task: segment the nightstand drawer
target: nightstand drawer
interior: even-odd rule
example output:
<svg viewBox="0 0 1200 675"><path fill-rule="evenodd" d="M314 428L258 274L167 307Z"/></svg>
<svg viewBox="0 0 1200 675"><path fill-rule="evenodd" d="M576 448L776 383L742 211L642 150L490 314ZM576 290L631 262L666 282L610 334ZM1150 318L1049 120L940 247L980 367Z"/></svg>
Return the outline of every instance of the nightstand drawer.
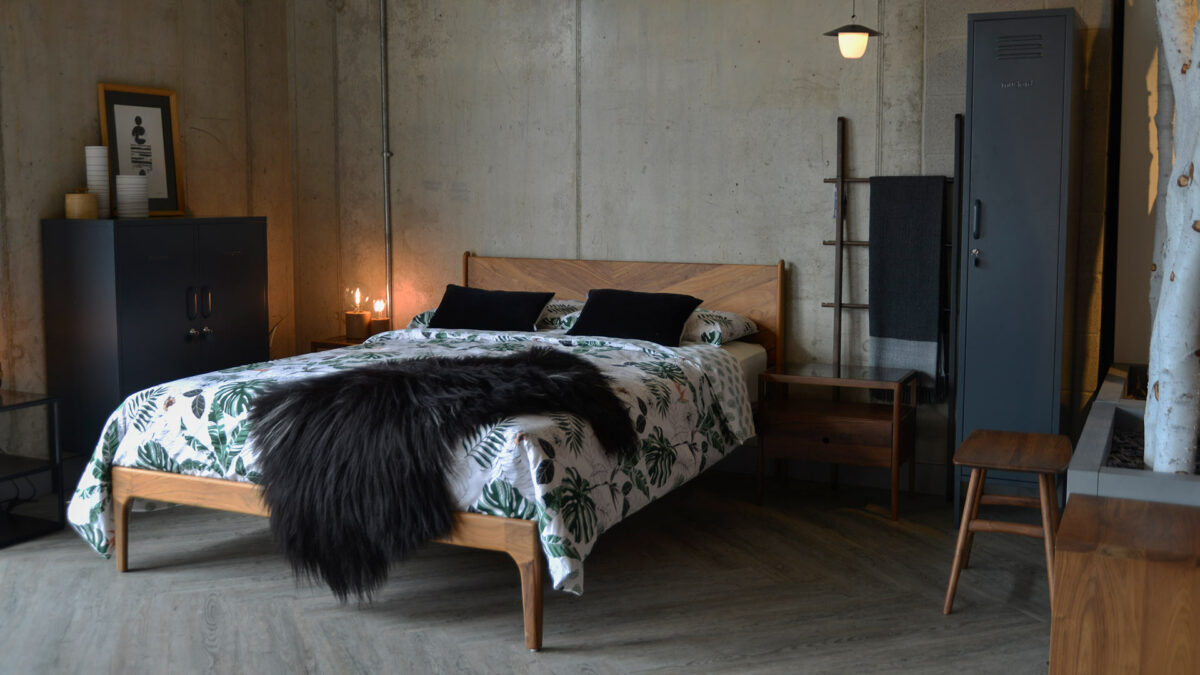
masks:
<svg viewBox="0 0 1200 675"><path fill-rule="evenodd" d="M891 405L826 401L819 400L777 399L766 402L760 410L760 431L776 436L787 436L798 441L831 445L871 446L892 447L892 421L893 409ZM911 416L911 408L904 408L901 417L901 425L905 426L906 418Z"/></svg>

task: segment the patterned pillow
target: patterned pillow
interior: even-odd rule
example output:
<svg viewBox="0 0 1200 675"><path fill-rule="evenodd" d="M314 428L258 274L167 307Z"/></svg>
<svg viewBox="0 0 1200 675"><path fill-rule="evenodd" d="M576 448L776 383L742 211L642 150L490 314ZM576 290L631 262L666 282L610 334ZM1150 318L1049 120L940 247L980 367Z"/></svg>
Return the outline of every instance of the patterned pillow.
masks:
<svg viewBox="0 0 1200 675"><path fill-rule="evenodd" d="M417 328L427 328L430 320L436 311L436 309L430 309L422 312L413 317L406 328L410 329Z"/></svg>
<svg viewBox="0 0 1200 675"><path fill-rule="evenodd" d="M568 330L574 325L585 303L578 300L552 300L544 309L536 324L536 330L545 331Z"/></svg>
<svg viewBox="0 0 1200 675"><path fill-rule="evenodd" d="M681 342L703 343L715 345L722 345L758 332L758 328L754 321L742 315L730 312L698 308L690 316L684 326Z"/></svg>

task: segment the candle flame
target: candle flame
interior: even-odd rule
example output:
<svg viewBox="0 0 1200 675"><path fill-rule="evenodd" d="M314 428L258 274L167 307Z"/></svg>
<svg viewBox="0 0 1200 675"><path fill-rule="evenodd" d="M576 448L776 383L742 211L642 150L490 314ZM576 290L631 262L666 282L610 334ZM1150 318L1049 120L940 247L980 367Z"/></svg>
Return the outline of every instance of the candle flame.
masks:
<svg viewBox="0 0 1200 675"><path fill-rule="evenodd" d="M381 299L375 301L373 305L373 309L376 314L382 314L384 310L385 306L385 301Z"/></svg>
<svg viewBox="0 0 1200 675"><path fill-rule="evenodd" d="M360 289L356 288L354 293L355 303L355 308L357 311L360 307L361 301L361 296Z"/></svg>

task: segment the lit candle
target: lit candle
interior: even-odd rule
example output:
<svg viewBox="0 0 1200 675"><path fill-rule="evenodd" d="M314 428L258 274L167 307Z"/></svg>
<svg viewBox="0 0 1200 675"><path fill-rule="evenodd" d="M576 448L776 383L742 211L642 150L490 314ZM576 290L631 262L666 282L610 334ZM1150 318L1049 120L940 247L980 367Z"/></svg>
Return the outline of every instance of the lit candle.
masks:
<svg viewBox="0 0 1200 675"><path fill-rule="evenodd" d="M390 319L385 315L386 304L384 300L380 299L373 303L374 316L370 321L369 332L372 335L390 330Z"/></svg>
<svg viewBox="0 0 1200 675"><path fill-rule="evenodd" d="M346 338L353 340L358 340L365 339L369 334L369 327L371 316L371 312L366 310L361 310L360 307L362 300L360 289L356 288L354 292L354 308L345 313L346 331Z"/></svg>

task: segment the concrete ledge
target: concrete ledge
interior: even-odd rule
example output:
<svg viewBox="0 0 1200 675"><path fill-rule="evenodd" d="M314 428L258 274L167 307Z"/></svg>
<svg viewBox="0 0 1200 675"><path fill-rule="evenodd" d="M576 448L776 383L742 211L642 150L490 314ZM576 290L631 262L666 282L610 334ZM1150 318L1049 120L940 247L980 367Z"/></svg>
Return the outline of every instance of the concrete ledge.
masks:
<svg viewBox="0 0 1200 675"><path fill-rule="evenodd" d="M1156 502L1200 506L1200 477L1111 467L1105 466L1111 449L1113 429L1141 424L1144 413L1144 401L1123 398L1128 377L1128 366L1115 363L1106 375L1083 428L1067 473L1067 495L1081 494Z"/></svg>

